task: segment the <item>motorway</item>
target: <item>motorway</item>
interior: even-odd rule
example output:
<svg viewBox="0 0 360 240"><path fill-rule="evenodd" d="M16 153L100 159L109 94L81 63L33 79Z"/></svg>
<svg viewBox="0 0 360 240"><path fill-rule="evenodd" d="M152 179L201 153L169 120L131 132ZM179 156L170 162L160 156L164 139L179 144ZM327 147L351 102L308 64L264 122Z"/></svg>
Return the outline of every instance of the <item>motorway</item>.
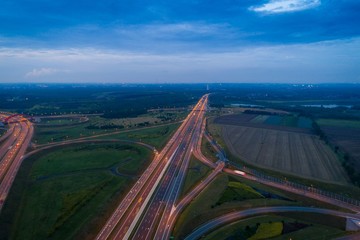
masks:
<svg viewBox="0 0 360 240"><path fill-rule="evenodd" d="M199 122L202 123L207 102L208 95L204 95L196 105L170 140L161 152L157 154L152 162L121 202L105 225L101 230L96 239L128 239L132 237L134 239L143 239L152 238L163 212L167 214L171 211L173 202L176 200L184 178L191 153L192 146L195 146L196 140L195 133L200 134ZM140 238L136 238L136 236L141 236Z"/></svg>
<svg viewBox="0 0 360 240"><path fill-rule="evenodd" d="M215 163L204 156L201 150L201 141L205 131L205 113L209 95L204 95L199 101L160 153L154 149L155 157L148 167L117 207L95 239L169 239L173 227L178 216L183 210L221 171L242 177L291 192L304 195L316 199L338 205L338 201L308 192L301 192L286 185L267 181L241 171L225 168L225 158L222 154L220 160ZM16 174L25 156L24 155L33 135L33 126L27 119L17 116L9 125L9 130L1 137L2 143L0 150L0 210L9 191ZM178 198L184 182L190 159L192 154L201 161L213 169L209 175L180 200ZM34 152L60 145L92 141L104 141L102 140L88 140L96 136L92 136L81 139L65 141L60 143L53 143L36 150ZM205 135L219 153L222 151L211 140L209 135ZM360 211L354 205L346 206L345 207L354 211ZM305 208L297 207L298 210L310 211ZM263 209L273 211L274 207ZM315 208L309 208L313 213ZM153 147L143 144L152 149Z"/></svg>
<svg viewBox="0 0 360 240"><path fill-rule="evenodd" d="M3 136L7 136L3 140L3 142L0 148L0 160L1 158L0 167L0 211L11 187L21 163L22 163L23 157L30 143L34 131L32 123L25 118L21 116L15 116L9 123L9 131Z"/></svg>
<svg viewBox="0 0 360 240"><path fill-rule="evenodd" d="M207 96L205 101L200 100L201 105L194 115L196 117L193 124L191 124L187 134L180 143L180 147L184 150L178 153L174 161L171 165L160 185L154 197L150 203L145 214L142 219L138 224L138 227L132 239L167 239L166 230L170 227L169 222L175 207L176 202L185 178L191 155L200 138L201 130L207 103Z"/></svg>
<svg viewBox="0 0 360 240"><path fill-rule="evenodd" d="M279 207L268 207L256 208L245 210L233 212L214 219L204 224L199 227L193 232L184 239L187 240L193 240L198 239L210 231L214 229L229 223L245 218L252 216L270 213L295 212L307 212L316 213L335 216L346 218L356 219L356 220L360 221L360 217L358 214L346 213L339 211L317 208L307 207L281 206Z"/></svg>

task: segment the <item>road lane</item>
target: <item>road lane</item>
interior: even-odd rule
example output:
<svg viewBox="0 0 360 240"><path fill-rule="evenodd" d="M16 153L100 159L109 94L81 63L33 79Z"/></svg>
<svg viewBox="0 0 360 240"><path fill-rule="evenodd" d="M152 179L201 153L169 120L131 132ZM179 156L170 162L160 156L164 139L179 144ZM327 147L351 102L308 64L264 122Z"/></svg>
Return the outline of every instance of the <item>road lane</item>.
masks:
<svg viewBox="0 0 360 240"><path fill-rule="evenodd" d="M163 234L163 230L168 227L168 220L172 212L183 182L193 149L194 149L198 141L205 111L205 107L207 103L207 95L205 95L199 102L194 109L196 110L193 114L194 119L190 127L187 132L187 137L183 139L180 146L182 146L183 150L167 173L166 177L162 181L160 188L153 200L149 205L148 210L140 222L136 232L132 237L132 239L160 239ZM156 236L153 236L154 232Z"/></svg>

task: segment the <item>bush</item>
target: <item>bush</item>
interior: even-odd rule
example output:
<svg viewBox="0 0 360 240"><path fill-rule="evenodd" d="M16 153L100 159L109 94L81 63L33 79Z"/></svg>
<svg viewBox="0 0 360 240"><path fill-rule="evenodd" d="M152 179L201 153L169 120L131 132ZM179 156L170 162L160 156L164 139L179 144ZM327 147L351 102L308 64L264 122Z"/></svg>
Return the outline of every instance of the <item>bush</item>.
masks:
<svg viewBox="0 0 360 240"><path fill-rule="evenodd" d="M282 234L283 227L283 223L281 222L275 222L273 223L263 223L258 227L256 233L251 237L247 239L250 240L255 240L266 239L274 237L279 236Z"/></svg>

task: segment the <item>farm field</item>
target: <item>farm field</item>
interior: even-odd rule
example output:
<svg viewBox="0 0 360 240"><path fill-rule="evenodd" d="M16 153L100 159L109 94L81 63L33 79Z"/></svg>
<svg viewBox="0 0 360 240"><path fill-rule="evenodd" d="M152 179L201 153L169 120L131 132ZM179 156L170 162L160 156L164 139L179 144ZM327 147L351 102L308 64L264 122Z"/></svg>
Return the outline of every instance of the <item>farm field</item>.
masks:
<svg viewBox="0 0 360 240"><path fill-rule="evenodd" d="M265 128L259 124L254 127L244 126L240 126L241 122L236 121L236 116L229 115L229 121L224 117L220 120L215 119L215 123L227 123L227 125L221 124L221 133L225 143L231 153L250 164L260 167L264 167L272 170L281 171L298 176L324 181L336 183L347 184L348 180L347 175L341 165L335 153L322 141L316 136L305 132L299 128L291 128L280 126L274 126L271 130L268 124ZM234 122L236 123L230 126Z"/></svg>
<svg viewBox="0 0 360 240"><path fill-rule="evenodd" d="M355 165L358 169L360 166L360 121L351 121L331 119L320 119L316 122L318 123L330 142L334 145L339 147L351 156L351 158L355 160L356 164Z"/></svg>
<svg viewBox="0 0 360 240"><path fill-rule="evenodd" d="M260 128L280 130L301 133L311 133L311 122L309 119L302 117L298 117L290 115L264 115L243 113L241 114L226 115L218 117L214 121L214 123L218 124L235 125Z"/></svg>
<svg viewBox="0 0 360 240"><path fill-rule="evenodd" d="M360 142L360 121L351 120L325 119L320 119L316 121L319 126L322 132L326 138L336 151L339 150L339 155L343 157L343 165L347 172L351 180L354 184L359 186L360 182Z"/></svg>

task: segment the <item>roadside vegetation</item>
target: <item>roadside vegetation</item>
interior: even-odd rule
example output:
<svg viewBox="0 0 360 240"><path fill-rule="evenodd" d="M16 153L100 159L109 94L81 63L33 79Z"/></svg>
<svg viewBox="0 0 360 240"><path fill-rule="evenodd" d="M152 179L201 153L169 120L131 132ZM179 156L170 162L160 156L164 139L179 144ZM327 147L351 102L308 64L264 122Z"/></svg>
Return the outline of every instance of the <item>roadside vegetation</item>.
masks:
<svg viewBox="0 0 360 240"><path fill-rule="evenodd" d="M188 193L203 179L211 172L211 169L207 166L198 160L192 155L190 161L185 179L183 184L181 193L179 198L181 199L184 196Z"/></svg>
<svg viewBox="0 0 360 240"><path fill-rule="evenodd" d="M201 150L204 155L205 156L210 160L214 162L216 162L218 159L216 150L215 150L211 144L207 139L206 137L203 137L201 144Z"/></svg>

